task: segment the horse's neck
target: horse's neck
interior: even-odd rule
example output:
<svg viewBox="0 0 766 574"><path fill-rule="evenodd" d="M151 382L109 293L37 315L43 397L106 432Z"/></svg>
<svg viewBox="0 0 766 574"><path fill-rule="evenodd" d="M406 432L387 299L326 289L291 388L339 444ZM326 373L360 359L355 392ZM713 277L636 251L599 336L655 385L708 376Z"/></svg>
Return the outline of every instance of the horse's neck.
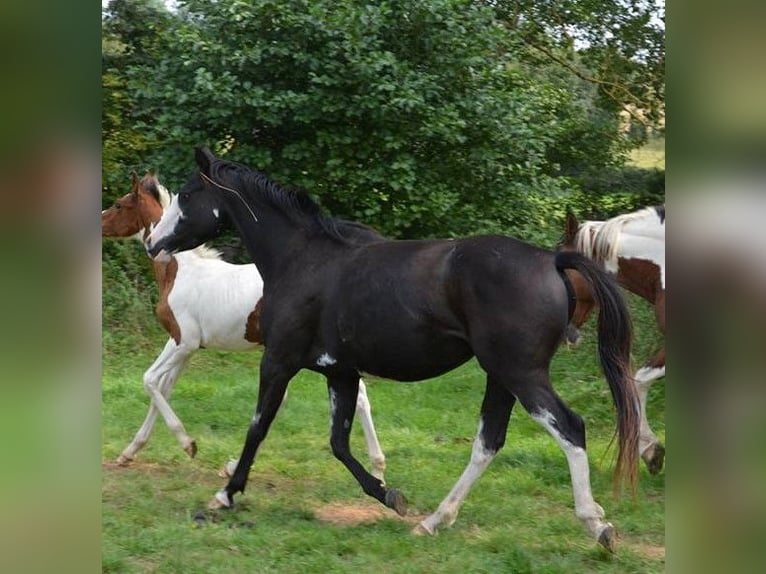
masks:
<svg viewBox="0 0 766 574"><path fill-rule="evenodd" d="M254 205L249 210L235 200L230 200L229 213L231 220L242 238L249 255L266 283L275 280L279 275L298 254L290 247L298 242L300 236L306 233L304 229L290 220L283 214L273 208Z"/></svg>
<svg viewBox="0 0 766 574"><path fill-rule="evenodd" d="M152 260L153 269L161 300L167 297L175 279L178 269L178 263L176 257L172 256L168 261L159 262L153 259Z"/></svg>
<svg viewBox="0 0 766 574"><path fill-rule="evenodd" d="M139 232L142 242L147 238L152 227L158 223L162 217L163 211L160 206L158 212L146 210L141 213L141 222L143 226Z"/></svg>

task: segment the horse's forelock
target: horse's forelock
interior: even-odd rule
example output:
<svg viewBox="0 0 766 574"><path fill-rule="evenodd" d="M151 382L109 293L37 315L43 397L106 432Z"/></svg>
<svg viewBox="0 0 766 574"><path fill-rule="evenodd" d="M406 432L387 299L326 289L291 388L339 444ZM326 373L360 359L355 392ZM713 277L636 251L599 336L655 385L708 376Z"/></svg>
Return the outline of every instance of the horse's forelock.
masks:
<svg viewBox="0 0 766 574"><path fill-rule="evenodd" d="M165 210L170 205L170 194L166 188L160 183L156 175L148 171L141 180L140 185L144 190L151 194Z"/></svg>

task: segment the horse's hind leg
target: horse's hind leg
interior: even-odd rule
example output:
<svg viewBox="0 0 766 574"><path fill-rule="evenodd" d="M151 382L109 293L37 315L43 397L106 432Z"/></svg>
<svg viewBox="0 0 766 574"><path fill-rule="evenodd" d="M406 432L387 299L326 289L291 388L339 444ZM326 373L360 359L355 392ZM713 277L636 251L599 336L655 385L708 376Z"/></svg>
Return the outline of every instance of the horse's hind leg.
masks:
<svg viewBox="0 0 766 574"><path fill-rule="evenodd" d="M343 373L335 372L327 376L328 391L330 399L331 433L330 441L333 455L343 463L356 479L365 493L402 515L406 514L407 501L401 492L396 489L385 488L382 481L369 473L364 468L352 454L350 448L350 434L354 416L355 407L359 393L359 381L358 374L354 372Z"/></svg>
<svg viewBox="0 0 766 574"><path fill-rule="evenodd" d="M472 449L470 461L459 479L445 499L441 502L436 511L418 524L413 531L414 534L435 534L441 525L451 526L456 519L459 509L474 483L478 480L504 443L511 411L516 399L498 382L488 377L478 430Z"/></svg>
<svg viewBox="0 0 766 574"><path fill-rule="evenodd" d="M193 457L196 452L196 442L187 434L183 425L167 401L174 385L192 353L194 349L178 346L171 337L153 364L144 374L144 386L151 399L151 404L144 422L129 445L122 452L116 461L120 464L126 464L133 459L137 451L144 447L150 436L158 414L162 414L168 426L178 439L187 454Z"/></svg>
<svg viewBox="0 0 766 574"><path fill-rule="evenodd" d="M613 526L604 519L605 515L604 510L593 498L590 482L588 461L585 442L585 426L581 417L569 409L550 385L547 372L540 371L523 379L523 383L513 388L514 393L530 415L550 433L565 453L570 471L575 505L575 514L598 542L611 551L614 551L616 540Z"/></svg>
<svg viewBox="0 0 766 574"><path fill-rule="evenodd" d="M356 406L356 410L365 438L369 455L372 465L372 475L381 480L384 484L385 457L380 445L376 432L371 413L371 408L366 391L366 386L360 378Z"/></svg>
<svg viewBox="0 0 766 574"><path fill-rule="evenodd" d="M664 464L665 451L664 447L650 427L646 414L647 397L649 388L654 381L664 376L665 372L665 352L663 348L643 367L637 371L634 377L641 410L639 449L642 458L651 474L656 474L660 472Z"/></svg>

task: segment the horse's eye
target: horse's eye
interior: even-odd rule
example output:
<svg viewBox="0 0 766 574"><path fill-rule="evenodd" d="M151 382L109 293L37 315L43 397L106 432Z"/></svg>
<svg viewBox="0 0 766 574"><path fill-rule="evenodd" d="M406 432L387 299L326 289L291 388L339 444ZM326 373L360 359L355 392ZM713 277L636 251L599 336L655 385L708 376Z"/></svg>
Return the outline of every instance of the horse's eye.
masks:
<svg viewBox="0 0 766 574"><path fill-rule="evenodd" d="M189 196L189 193L187 192L181 192L179 195L179 199L183 201L184 201L188 200Z"/></svg>
<svg viewBox="0 0 766 574"><path fill-rule="evenodd" d="M115 209L121 209L121 204L117 203L114 204Z"/></svg>

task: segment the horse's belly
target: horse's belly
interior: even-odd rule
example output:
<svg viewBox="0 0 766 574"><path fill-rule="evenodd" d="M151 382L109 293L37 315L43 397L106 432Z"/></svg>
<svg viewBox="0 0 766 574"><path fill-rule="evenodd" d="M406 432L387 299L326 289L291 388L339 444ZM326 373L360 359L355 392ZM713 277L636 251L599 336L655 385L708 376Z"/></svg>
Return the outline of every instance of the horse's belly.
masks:
<svg viewBox="0 0 766 574"><path fill-rule="evenodd" d="M380 342L358 350L355 355L358 370L369 374L400 381L416 381L436 377L457 367L469 360L473 354L469 346L460 338L438 338L417 343L404 337L401 341L387 342Z"/></svg>

